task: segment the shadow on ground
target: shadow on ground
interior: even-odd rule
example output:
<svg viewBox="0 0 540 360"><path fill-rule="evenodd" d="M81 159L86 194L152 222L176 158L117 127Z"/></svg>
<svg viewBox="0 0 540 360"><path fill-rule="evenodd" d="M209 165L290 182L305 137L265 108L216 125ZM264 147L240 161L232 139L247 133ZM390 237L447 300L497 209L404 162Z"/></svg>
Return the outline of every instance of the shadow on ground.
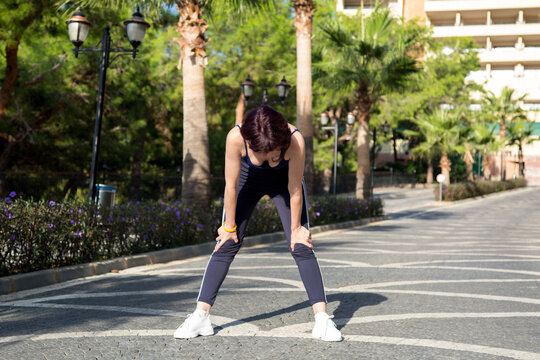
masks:
<svg viewBox="0 0 540 360"><path fill-rule="evenodd" d="M333 313L335 317L343 320L342 325L337 328L341 328L347 324L349 320L353 317L357 310L363 307L377 305L387 300L387 297L374 293L346 293L331 294L327 296L327 303L338 301L339 305ZM234 321L215 328L216 333L217 332L231 326L238 325L239 322L250 322L267 319L300 310L311 306L308 301L304 301L285 308L266 313L261 314L240 319Z"/></svg>

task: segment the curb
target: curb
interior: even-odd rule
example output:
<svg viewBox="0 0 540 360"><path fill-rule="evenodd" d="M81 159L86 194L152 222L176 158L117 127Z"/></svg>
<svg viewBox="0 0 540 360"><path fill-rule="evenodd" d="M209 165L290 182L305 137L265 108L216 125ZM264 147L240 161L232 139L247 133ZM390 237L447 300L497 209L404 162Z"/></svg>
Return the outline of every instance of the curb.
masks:
<svg viewBox="0 0 540 360"><path fill-rule="evenodd" d="M204 243L149 252L148 253L126 256L95 262L52 269L43 270L22 274L12 275L0 278L0 296L24 290L32 289L80 278L104 274L113 271L123 270L134 267L164 263L179 260L183 260L211 253L215 245L214 241ZM343 229L360 226L387 219L385 216L371 218L318 226L311 228L311 233L316 234L328 231ZM284 231L245 237L243 247L249 247L281 241L285 236Z"/></svg>

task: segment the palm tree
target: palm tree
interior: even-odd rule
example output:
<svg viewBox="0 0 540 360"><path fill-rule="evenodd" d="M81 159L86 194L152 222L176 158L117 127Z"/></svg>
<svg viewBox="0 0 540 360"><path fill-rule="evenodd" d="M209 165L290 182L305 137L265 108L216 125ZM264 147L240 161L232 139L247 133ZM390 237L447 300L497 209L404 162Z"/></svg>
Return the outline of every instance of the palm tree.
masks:
<svg viewBox="0 0 540 360"><path fill-rule="evenodd" d="M313 153L313 135L312 112L312 86L311 53L312 21L315 6L313 0L294 0L295 17L294 25L296 29L297 51L297 125L301 131L305 141L305 179L308 195L312 195L313 183L314 164Z"/></svg>
<svg viewBox="0 0 540 360"><path fill-rule="evenodd" d="M370 15L330 22L321 26L326 44L320 49L321 59L314 67L314 75L326 86L348 94L354 107L353 111L359 120L357 136L357 153L356 198L369 198L371 188L369 138L369 127L370 117L376 105L384 94L403 85L410 75L418 71L414 55L423 45L424 28L398 24L386 8L377 7Z"/></svg>
<svg viewBox="0 0 540 360"><path fill-rule="evenodd" d="M495 138L494 135L496 125L490 125L484 122L476 122L471 125L471 141L475 148L483 154L482 166L483 170L483 175L485 180L491 180L491 166L490 155L499 150L504 140Z"/></svg>
<svg viewBox="0 0 540 360"><path fill-rule="evenodd" d="M465 149L461 142L463 116L461 111L457 110L448 110L440 108L430 114L424 113L414 120L418 130L416 131L407 131L408 135L422 136L425 140L412 150L413 153L425 154L429 154L431 158L436 155L441 155L440 163L441 171L445 178L444 184L449 186L450 178L451 162L448 155L454 152L462 153Z"/></svg>
<svg viewBox="0 0 540 360"><path fill-rule="evenodd" d="M506 138L507 130L507 122L522 119L525 117L524 113L520 106L520 102L525 99L526 95L514 99L515 90L507 86L505 86L501 91L501 95L497 98L492 91L485 96L484 102L486 106L486 111L494 120L499 122L499 137L504 140ZM501 151L501 181L506 180L506 163L504 147Z"/></svg>
<svg viewBox="0 0 540 360"><path fill-rule="evenodd" d="M203 10L222 9L234 10L240 13L256 9L269 8L273 1L269 0L151 0L144 3L151 8L159 10L164 6L171 6L176 3L179 13L179 20L175 28L181 37L172 40L179 44L181 51L178 67L182 69L183 83L183 150L182 201L186 203L194 203L204 206L209 206L211 198L211 179L207 122L206 113L204 70L207 63L206 44L208 40L205 36L205 32L208 27L207 23L203 16ZM81 7L100 7L109 6L115 8L140 5L134 0L120 2L116 0L61 0L61 6L73 5Z"/></svg>
<svg viewBox="0 0 540 360"><path fill-rule="evenodd" d="M533 131L534 123L535 122L523 119L508 124L507 128L508 132L508 145L518 147L519 176L519 177L524 178L524 173L525 165L523 157L523 146L531 143L540 139L536 138L533 138Z"/></svg>

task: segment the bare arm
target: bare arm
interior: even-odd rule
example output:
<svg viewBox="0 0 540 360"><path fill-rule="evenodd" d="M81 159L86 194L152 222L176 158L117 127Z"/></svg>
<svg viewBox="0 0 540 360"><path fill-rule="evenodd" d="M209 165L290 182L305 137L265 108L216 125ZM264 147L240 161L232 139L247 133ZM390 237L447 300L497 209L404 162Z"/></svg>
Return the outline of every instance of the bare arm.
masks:
<svg viewBox="0 0 540 360"><path fill-rule="evenodd" d="M228 229L231 230L236 226L235 219L237 196L237 191L241 165L240 161L242 153L241 152L243 141L239 130L236 126L228 134L226 142L225 165L225 192L224 197L225 219L224 223L218 230L218 236L215 240L219 242L214 251L217 251L227 240L231 240L238 242L236 231L232 232L228 232L224 230L223 225Z"/></svg>
<svg viewBox="0 0 540 360"><path fill-rule="evenodd" d="M301 134L298 132L292 135L290 147L288 151L290 157L289 162L289 179L288 188L290 196L291 222L291 247L293 251L296 243L301 243L310 248L314 248L311 244L311 235L308 229L302 227L301 223L302 205L303 201L302 180L304 170L305 154L305 149L304 140Z"/></svg>

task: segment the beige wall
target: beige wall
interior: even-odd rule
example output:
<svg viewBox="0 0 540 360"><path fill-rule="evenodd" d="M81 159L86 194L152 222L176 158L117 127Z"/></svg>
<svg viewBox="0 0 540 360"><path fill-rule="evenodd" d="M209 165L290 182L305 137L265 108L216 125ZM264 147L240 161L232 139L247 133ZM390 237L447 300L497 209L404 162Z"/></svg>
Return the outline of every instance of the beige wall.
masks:
<svg viewBox="0 0 540 360"><path fill-rule="evenodd" d="M426 15L424 7L425 0L403 0L403 17L407 20L417 18L421 20L421 23L425 23Z"/></svg>

